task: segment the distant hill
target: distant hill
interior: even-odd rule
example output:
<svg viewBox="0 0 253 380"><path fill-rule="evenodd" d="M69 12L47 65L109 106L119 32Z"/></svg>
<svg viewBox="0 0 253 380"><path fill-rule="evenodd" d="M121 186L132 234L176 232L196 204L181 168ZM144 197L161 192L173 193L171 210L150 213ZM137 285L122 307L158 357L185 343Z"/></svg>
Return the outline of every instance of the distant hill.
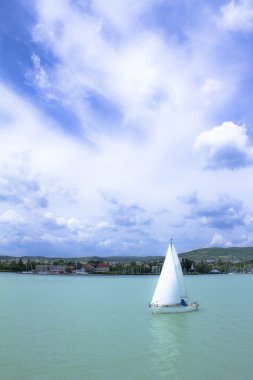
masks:
<svg viewBox="0 0 253 380"><path fill-rule="evenodd" d="M119 262L126 263L134 262L139 261L139 262L158 261L162 261L164 260L164 256L112 256L102 257L94 256L92 257L86 257L78 258L78 260L97 261Z"/></svg>
<svg viewBox="0 0 253 380"><path fill-rule="evenodd" d="M206 248L198 249L187 252L179 254L180 258L187 258L197 262L209 260L218 260L219 258L223 259L246 260L253 259L253 247L233 247L225 248L215 247L213 248ZM164 256L112 256L102 257L94 256L72 257L67 258L65 257L58 257L34 256L27 256L22 256L22 259L28 259L26 258L41 260L47 260L52 261L61 259L66 260L72 261L76 260L81 261L92 261L90 260L98 261L102 261L119 262L126 263L139 261L141 262L160 261L164 261ZM0 255L0 260L16 259L20 257Z"/></svg>
<svg viewBox="0 0 253 380"><path fill-rule="evenodd" d="M213 248L206 248L198 249L187 252L182 253L178 256L181 258L187 258L192 260L196 262L222 258L225 259L229 259L242 260L253 259L253 247L238 247L224 248L217 247ZM119 256L97 257L99 256L76 258L79 260L89 260L100 261L119 262L126 263L139 261L141 262L160 261L164 261L165 255L163 256ZM71 258L68 259L71 260Z"/></svg>
<svg viewBox="0 0 253 380"><path fill-rule="evenodd" d="M253 247L235 247L223 248L216 247L212 248L206 248L198 249L187 252L180 254L180 258L187 258L192 260L196 262L210 260L214 259L216 260L220 258L223 259L229 259L242 260L253 259Z"/></svg>
<svg viewBox="0 0 253 380"><path fill-rule="evenodd" d="M0 260L9 260L15 258L13 256L3 255L1 255L0 258Z"/></svg>
<svg viewBox="0 0 253 380"><path fill-rule="evenodd" d="M22 259L29 259L33 260L35 259L43 261L44 260L53 261L57 260L72 261L99 261L118 262L127 263L139 261L139 262L158 261L162 261L164 260L164 256L108 256L104 257L94 256L72 257L62 257L58 256L58 257L36 256L29 256L25 255L27 256L21 256ZM9 260L18 259L21 257L14 256L0 255L0 260Z"/></svg>

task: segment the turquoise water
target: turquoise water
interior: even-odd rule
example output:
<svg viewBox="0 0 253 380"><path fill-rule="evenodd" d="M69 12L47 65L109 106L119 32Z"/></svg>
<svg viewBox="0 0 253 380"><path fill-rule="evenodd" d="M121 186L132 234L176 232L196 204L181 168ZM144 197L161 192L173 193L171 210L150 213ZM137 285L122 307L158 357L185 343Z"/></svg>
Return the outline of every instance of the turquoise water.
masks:
<svg viewBox="0 0 253 380"><path fill-rule="evenodd" d="M82 277L0 274L0 380L77 380L81 379L94 380L184 380L189 379L204 380L253 380L253 304L252 299L253 275L245 275L189 276L185 277L188 290L192 300L198 300L202 307L199 311L181 315L152 315L147 305L151 298L157 280L155 276L110 277L96 276Z"/></svg>

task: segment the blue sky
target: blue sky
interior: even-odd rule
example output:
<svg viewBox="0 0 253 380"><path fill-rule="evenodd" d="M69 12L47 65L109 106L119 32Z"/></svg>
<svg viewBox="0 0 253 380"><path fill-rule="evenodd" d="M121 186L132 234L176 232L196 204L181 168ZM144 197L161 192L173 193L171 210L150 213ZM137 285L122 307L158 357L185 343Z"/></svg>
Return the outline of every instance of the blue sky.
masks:
<svg viewBox="0 0 253 380"><path fill-rule="evenodd" d="M107 0L9 0L0 3L0 142L0 253L17 255L80 256L101 255L160 255L165 253L168 241L172 236L179 252L201 247L222 246L253 246L253 209L252 196L253 150L253 50L253 5L249 0L228 1L122 0L115 2Z"/></svg>

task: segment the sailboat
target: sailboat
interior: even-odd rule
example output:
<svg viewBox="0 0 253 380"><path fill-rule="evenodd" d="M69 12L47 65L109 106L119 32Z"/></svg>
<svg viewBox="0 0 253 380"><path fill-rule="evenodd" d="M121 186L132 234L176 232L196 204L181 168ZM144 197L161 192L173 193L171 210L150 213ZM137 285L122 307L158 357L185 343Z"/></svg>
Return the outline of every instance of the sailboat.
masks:
<svg viewBox="0 0 253 380"><path fill-rule="evenodd" d="M151 302L150 306L153 313L183 313L198 310L199 306L197 302L190 303L188 297L184 281L183 274L180 262L175 248L171 238L171 240L167 252L160 276Z"/></svg>

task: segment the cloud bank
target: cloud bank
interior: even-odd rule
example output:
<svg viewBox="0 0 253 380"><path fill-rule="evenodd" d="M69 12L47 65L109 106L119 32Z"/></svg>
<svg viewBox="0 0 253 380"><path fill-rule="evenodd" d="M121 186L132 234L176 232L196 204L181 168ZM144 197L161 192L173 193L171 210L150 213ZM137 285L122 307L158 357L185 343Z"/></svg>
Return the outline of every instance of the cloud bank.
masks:
<svg viewBox="0 0 253 380"><path fill-rule="evenodd" d="M0 253L65 255L152 254L163 254L170 237L174 238L179 251L191 249L219 242L223 245L236 243L250 244L252 219L251 185L249 180L252 174L252 57L248 48L251 42L251 4L246 1L223 1L219 4L209 1L203 5L199 0L190 6L183 2L127 1L113 2L103 1L37 0L25 6L22 1L17 1L15 11L11 2L3 6L2 40L5 47L0 76L0 224Z"/></svg>

